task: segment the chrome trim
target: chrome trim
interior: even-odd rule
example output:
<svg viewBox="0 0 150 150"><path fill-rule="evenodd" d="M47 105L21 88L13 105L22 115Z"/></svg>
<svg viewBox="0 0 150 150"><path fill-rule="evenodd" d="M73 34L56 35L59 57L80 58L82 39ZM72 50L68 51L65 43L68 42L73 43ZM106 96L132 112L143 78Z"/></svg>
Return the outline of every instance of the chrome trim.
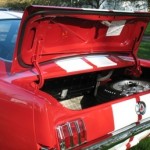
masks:
<svg viewBox="0 0 150 150"><path fill-rule="evenodd" d="M62 131L62 127L60 126L58 127L57 128L57 133L59 134L61 141L60 143L59 141L59 143L61 150L66 150L64 139L63 137L65 136L61 134L64 133Z"/></svg>
<svg viewBox="0 0 150 150"><path fill-rule="evenodd" d="M136 108L136 113L139 115L144 115L146 112L146 106L145 102L141 101L137 103Z"/></svg>
<svg viewBox="0 0 150 150"><path fill-rule="evenodd" d="M80 128L78 122L79 121L75 121L75 125L78 133L78 142L80 146L81 142L81 134L80 136L81 132Z"/></svg>
<svg viewBox="0 0 150 150"><path fill-rule="evenodd" d="M70 137L70 141L71 145L69 146L74 147L73 134L71 127L70 123L71 124L69 121L67 124L66 123L69 133Z"/></svg>
<svg viewBox="0 0 150 150"><path fill-rule="evenodd" d="M150 129L150 121L146 121L148 122L142 123L125 131L121 133L115 135L100 142L94 143L96 144L92 144L89 146L85 146L87 147L82 148L82 150L92 150L96 149L101 150L105 149L105 150L110 148L127 139L144 131Z"/></svg>
<svg viewBox="0 0 150 150"><path fill-rule="evenodd" d="M83 141L82 143L81 136L81 130L79 124L79 120L81 121L82 121L83 129L83 130L87 131L85 130L85 126L84 123L81 119L78 119L78 120L76 120L68 122L65 123L60 125L56 128L58 136L60 136L57 138L60 138L59 145L60 145L60 149L63 150L70 150L77 147L86 142L87 141ZM68 148L66 148L65 141L65 136L63 130L64 125L66 127L69 133L70 141L70 147ZM73 135L74 137L73 133L74 134L72 130L71 124L74 124L78 135L78 144L76 144L74 143L74 139Z"/></svg>

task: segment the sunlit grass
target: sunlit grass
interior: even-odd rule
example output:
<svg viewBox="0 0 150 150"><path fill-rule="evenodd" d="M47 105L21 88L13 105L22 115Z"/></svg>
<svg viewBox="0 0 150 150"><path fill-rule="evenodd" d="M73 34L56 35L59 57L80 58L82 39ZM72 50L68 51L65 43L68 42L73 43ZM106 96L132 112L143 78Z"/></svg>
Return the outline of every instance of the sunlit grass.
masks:
<svg viewBox="0 0 150 150"><path fill-rule="evenodd" d="M139 50L138 55L139 58L148 59L150 60L150 41L143 41L140 46Z"/></svg>
<svg viewBox="0 0 150 150"><path fill-rule="evenodd" d="M147 28L145 32L145 35L150 35L150 22L149 25L148 24Z"/></svg>
<svg viewBox="0 0 150 150"><path fill-rule="evenodd" d="M137 145L130 149L133 150L150 150L150 138L145 138L147 139L144 139Z"/></svg>

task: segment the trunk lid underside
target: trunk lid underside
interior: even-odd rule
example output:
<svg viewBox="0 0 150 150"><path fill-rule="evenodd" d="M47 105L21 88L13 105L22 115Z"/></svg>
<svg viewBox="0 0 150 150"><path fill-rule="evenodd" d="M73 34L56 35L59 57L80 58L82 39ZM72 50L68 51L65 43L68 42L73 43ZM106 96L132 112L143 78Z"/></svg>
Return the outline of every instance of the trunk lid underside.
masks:
<svg viewBox="0 0 150 150"><path fill-rule="evenodd" d="M18 38L13 61L12 68L12 72L17 72L22 71L30 67L32 67L34 62L39 64L50 60L59 58L84 54L104 53L111 52L132 53L136 54L143 34L148 23L149 19L149 13L119 12L93 10L88 10L64 8L44 7L31 6L26 9L24 13Z"/></svg>

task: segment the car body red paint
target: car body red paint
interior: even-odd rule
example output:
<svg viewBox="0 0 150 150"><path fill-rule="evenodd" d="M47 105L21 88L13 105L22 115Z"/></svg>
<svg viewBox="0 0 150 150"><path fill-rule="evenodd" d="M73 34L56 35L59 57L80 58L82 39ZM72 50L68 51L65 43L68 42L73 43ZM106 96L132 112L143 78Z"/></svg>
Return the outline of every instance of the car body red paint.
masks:
<svg viewBox="0 0 150 150"><path fill-rule="evenodd" d="M150 94L149 90L144 91L121 97L94 105L84 109L78 110L72 110L61 104L62 99L58 101L57 96L64 97L66 90L69 93L74 86L68 86L71 80L69 77L75 80L74 83L77 83L76 79L82 75L86 78L85 75L88 76L87 80L81 84L79 89L82 90L82 85L92 78L91 73L102 73L114 71L124 70L125 75L138 77L141 79L142 73L145 76L149 69L150 61L139 60L136 55L141 40L150 18L150 14L141 12L125 12L75 9L71 8L63 8L36 6L30 6L25 11L21 23L16 43L13 59L1 58L0 62L0 149L15 150L19 149L23 150L54 149L65 149L66 144L62 146L57 136L58 128L67 123L70 125L70 122L83 120L86 132L86 139L83 144L79 142L79 145L70 147L70 149L97 149L110 148L114 146L119 149L119 146L126 149L134 145L133 136L144 134L143 138L149 135L150 131L148 130L150 125L149 120L150 114L148 109L150 105L148 98ZM135 111L139 101L146 103L146 114L142 115ZM108 77L104 80L99 82L104 85L110 81L120 77L115 74L115 77ZM53 82L57 88L62 86L61 93L56 91L45 92L51 87L53 87ZM62 85L63 80L67 80L67 84ZM92 88L91 92L95 87L89 85L87 88ZM85 87L84 92L89 92ZM61 80L60 84L55 83ZM75 87L76 94L78 91Z"/></svg>

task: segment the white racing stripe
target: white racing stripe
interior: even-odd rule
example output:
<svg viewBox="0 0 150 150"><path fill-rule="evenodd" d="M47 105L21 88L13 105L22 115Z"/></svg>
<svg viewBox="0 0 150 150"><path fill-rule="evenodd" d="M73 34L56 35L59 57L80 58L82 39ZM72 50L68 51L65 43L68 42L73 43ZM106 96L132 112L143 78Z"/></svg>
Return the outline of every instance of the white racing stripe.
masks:
<svg viewBox="0 0 150 150"><path fill-rule="evenodd" d="M105 56L97 55L93 55L95 56L88 56L84 58L93 64L98 67L101 67L114 66L118 64L112 61L108 58Z"/></svg>
<svg viewBox="0 0 150 150"><path fill-rule="evenodd" d="M56 64L67 72L71 72L80 71L84 70L93 69L93 66L89 64L85 61L83 60L85 59L91 63L92 64L99 68L100 67L104 67L115 66L118 64L112 61L108 58L106 57L108 56L98 55L92 55L94 56L80 57L81 58L76 57L72 58L64 59L56 61L55 62Z"/></svg>
<svg viewBox="0 0 150 150"><path fill-rule="evenodd" d="M123 56L119 56L119 58L123 59L121 60L129 61L133 61L134 60L133 57Z"/></svg>
<svg viewBox="0 0 150 150"><path fill-rule="evenodd" d="M132 99L131 99L118 103L112 105L113 114L114 120L114 130L117 130L129 125L135 122L137 122L138 118L138 114L137 116L135 109L136 103L136 99L134 98Z"/></svg>
<svg viewBox="0 0 150 150"><path fill-rule="evenodd" d="M70 59L66 59L55 61L56 64L65 70L67 71L65 72L72 72L86 70L94 68L93 67L85 62L85 61L80 58L68 58Z"/></svg>

